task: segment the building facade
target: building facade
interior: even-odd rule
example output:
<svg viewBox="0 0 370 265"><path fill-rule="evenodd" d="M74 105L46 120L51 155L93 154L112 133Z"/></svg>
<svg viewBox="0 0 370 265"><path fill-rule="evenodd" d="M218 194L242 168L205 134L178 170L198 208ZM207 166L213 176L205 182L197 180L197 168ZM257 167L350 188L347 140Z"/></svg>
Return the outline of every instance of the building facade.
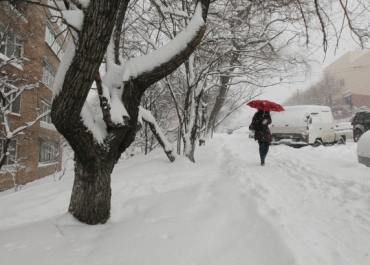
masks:
<svg viewBox="0 0 370 265"><path fill-rule="evenodd" d="M52 16L52 11L44 7L24 3L20 1L0 1L0 38L4 39L0 52L0 64L2 64L0 78L7 76L20 80L19 85L34 84L38 86L31 90L25 90L11 105L8 109L10 113L7 117L7 121L12 130L24 126L33 121L41 114L51 108L52 92L52 87L55 75L64 54L64 40L66 36L66 30L61 22L56 20L50 23L48 17ZM0 172L0 190L8 189L46 176L61 170L61 137L53 125L49 114L26 129L23 134L18 136L11 140L8 151L8 157ZM4 135L5 128L1 127L0 146L1 152L5 142ZM6 64L11 58L27 58ZM11 97L17 95L14 93L6 96ZM4 90L8 89L5 84Z"/></svg>
<svg viewBox="0 0 370 265"><path fill-rule="evenodd" d="M339 81L340 91L336 95L332 95L333 99L332 106L333 112L336 118L343 118L351 116L360 109L370 109L370 51L355 51L353 52L349 52L338 59L324 69L324 73L334 78Z"/></svg>

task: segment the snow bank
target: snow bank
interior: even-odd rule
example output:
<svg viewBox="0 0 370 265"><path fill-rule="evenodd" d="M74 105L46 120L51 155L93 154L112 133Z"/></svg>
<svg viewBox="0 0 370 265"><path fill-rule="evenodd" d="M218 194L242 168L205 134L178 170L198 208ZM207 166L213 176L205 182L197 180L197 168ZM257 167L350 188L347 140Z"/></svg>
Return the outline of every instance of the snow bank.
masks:
<svg viewBox="0 0 370 265"><path fill-rule="evenodd" d="M67 212L73 181L73 171L69 169L61 181L55 182L53 176L28 184L19 192L8 191L0 193L0 255L2 264L11 265L25 264L30 265L49 264L62 265L66 264L155 265L171 264L178 265L334 265L370 265L370 182L369 169L357 162L356 143L348 141L346 145L313 148L307 147L297 149L284 146L271 146L264 167L260 167L257 142L243 134L235 135L215 134L213 138L195 152L196 163L192 163L181 155L171 164L161 149L157 149L148 155L137 155L124 162L117 164L112 175L112 200L111 217L106 224L93 226L81 224Z"/></svg>
<svg viewBox="0 0 370 265"><path fill-rule="evenodd" d="M357 155L360 156L370 158L370 131L366 131L363 135L362 134L357 144Z"/></svg>

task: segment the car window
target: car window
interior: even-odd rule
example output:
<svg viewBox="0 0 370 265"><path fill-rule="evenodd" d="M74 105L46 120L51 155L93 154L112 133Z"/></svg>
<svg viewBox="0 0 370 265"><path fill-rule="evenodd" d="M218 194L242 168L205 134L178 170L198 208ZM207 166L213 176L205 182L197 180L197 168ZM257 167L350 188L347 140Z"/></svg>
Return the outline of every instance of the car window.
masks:
<svg viewBox="0 0 370 265"><path fill-rule="evenodd" d="M356 114L353 121L356 122L362 122L365 118L365 113L361 112L360 112L356 113Z"/></svg>

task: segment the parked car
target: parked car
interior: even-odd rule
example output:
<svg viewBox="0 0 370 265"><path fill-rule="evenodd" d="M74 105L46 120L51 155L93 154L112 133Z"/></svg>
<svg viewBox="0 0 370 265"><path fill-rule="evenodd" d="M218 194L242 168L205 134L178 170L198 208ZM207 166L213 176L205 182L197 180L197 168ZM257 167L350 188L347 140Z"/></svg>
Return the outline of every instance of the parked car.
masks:
<svg viewBox="0 0 370 265"><path fill-rule="evenodd" d="M344 134L346 138L346 140L351 139L353 139L353 127L351 123L352 122L340 122L335 124L335 130L337 134Z"/></svg>
<svg viewBox="0 0 370 265"><path fill-rule="evenodd" d="M223 133L232 134L245 134L249 132L248 126L244 126L238 125L240 126L236 126L232 128L223 128L221 132Z"/></svg>
<svg viewBox="0 0 370 265"><path fill-rule="evenodd" d="M352 121L353 131L353 138L356 143L359 139L360 139L361 135L365 133L366 131L370 130L370 110L363 110L365 111L360 111L356 113Z"/></svg>
<svg viewBox="0 0 370 265"><path fill-rule="evenodd" d="M348 125L346 130L341 126L335 125L333 115L330 108L326 106L306 105L300 105L298 106L293 106L285 107L285 111L272 114L272 122L270 128L273 140L272 144L285 144L293 146L304 146L308 145L317 146L337 143L340 144L345 144L347 139L346 134L350 133L352 128L348 128Z"/></svg>
<svg viewBox="0 0 370 265"><path fill-rule="evenodd" d="M233 132L231 133L236 134L245 134L249 133L249 126L242 126L237 129L233 130Z"/></svg>
<svg viewBox="0 0 370 265"><path fill-rule="evenodd" d="M370 167L370 131L366 131L359 139L357 145L357 150L358 162L367 166L368 167Z"/></svg>

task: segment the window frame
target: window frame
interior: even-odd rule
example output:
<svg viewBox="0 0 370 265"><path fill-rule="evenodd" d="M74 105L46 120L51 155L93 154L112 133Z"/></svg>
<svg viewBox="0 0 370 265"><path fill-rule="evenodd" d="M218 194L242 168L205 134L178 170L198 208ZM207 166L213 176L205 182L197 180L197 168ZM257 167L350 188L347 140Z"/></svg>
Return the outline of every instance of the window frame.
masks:
<svg viewBox="0 0 370 265"><path fill-rule="evenodd" d="M67 25L63 23L62 18L63 17L61 13L61 12L58 11L54 9L49 8L50 14L51 14L51 18L53 18L54 22L59 28L64 37L66 37L67 33ZM53 6L54 5L54 1L52 0L48 0L48 4L49 6Z"/></svg>
<svg viewBox="0 0 370 265"><path fill-rule="evenodd" d="M41 164L52 164L57 163L59 162L60 154L60 146L59 142L52 141L48 140L41 140L40 145L39 155L39 159L38 163ZM56 152L53 152L53 147Z"/></svg>
<svg viewBox="0 0 370 265"><path fill-rule="evenodd" d="M10 59L14 55L15 58L19 59L23 57L23 52L24 50L22 37L17 34L13 32L13 29L9 29L7 33L6 30L6 26L0 22L0 40L2 40L4 35L6 34L7 35L5 39L2 41L5 43L0 50L0 53L4 55L6 58ZM12 49L10 53L9 52L9 47L14 46ZM11 41L12 45L8 43Z"/></svg>
<svg viewBox="0 0 370 265"><path fill-rule="evenodd" d="M23 93L19 94L17 98L8 106L7 110L9 110L11 114L13 114L20 115L21 107L21 100L22 94ZM12 100L17 94L17 91L14 92L8 95L7 96L8 101ZM7 93L12 89L6 86L4 92ZM14 106L18 106L18 111L16 111L14 110Z"/></svg>
<svg viewBox="0 0 370 265"><path fill-rule="evenodd" d="M53 28L49 23L46 24L45 37L45 41L51 49L59 59L60 61L64 57L65 51L64 47L63 47L62 43L58 37L58 36Z"/></svg>
<svg viewBox="0 0 370 265"><path fill-rule="evenodd" d="M42 80L43 84L45 84L51 90L53 85L55 80L56 72L53 67L51 67L49 63L47 63L44 59L43 66L43 71Z"/></svg>
<svg viewBox="0 0 370 265"><path fill-rule="evenodd" d="M3 166L8 167L13 167L15 163L15 160L17 156L18 142L16 139L10 139L10 141L7 152L9 153L3 165ZM3 147L7 139L5 138L0 138L0 152L2 155L3 151ZM14 160L12 160L11 156L13 156L14 157Z"/></svg>
<svg viewBox="0 0 370 265"><path fill-rule="evenodd" d="M345 104L348 105L353 106L352 97L351 93L350 95L344 97Z"/></svg>
<svg viewBox="0 0 370 265"><path fill-rule="evenodd" d="M41 108L42 112L40 113L43 113L49 110L51 110L51 105L45 101L43 100L41 100ZM51 118L50 113L49 115L42 117L40 121L43 122L47 123L48 124L53 124Z"/></svg>

